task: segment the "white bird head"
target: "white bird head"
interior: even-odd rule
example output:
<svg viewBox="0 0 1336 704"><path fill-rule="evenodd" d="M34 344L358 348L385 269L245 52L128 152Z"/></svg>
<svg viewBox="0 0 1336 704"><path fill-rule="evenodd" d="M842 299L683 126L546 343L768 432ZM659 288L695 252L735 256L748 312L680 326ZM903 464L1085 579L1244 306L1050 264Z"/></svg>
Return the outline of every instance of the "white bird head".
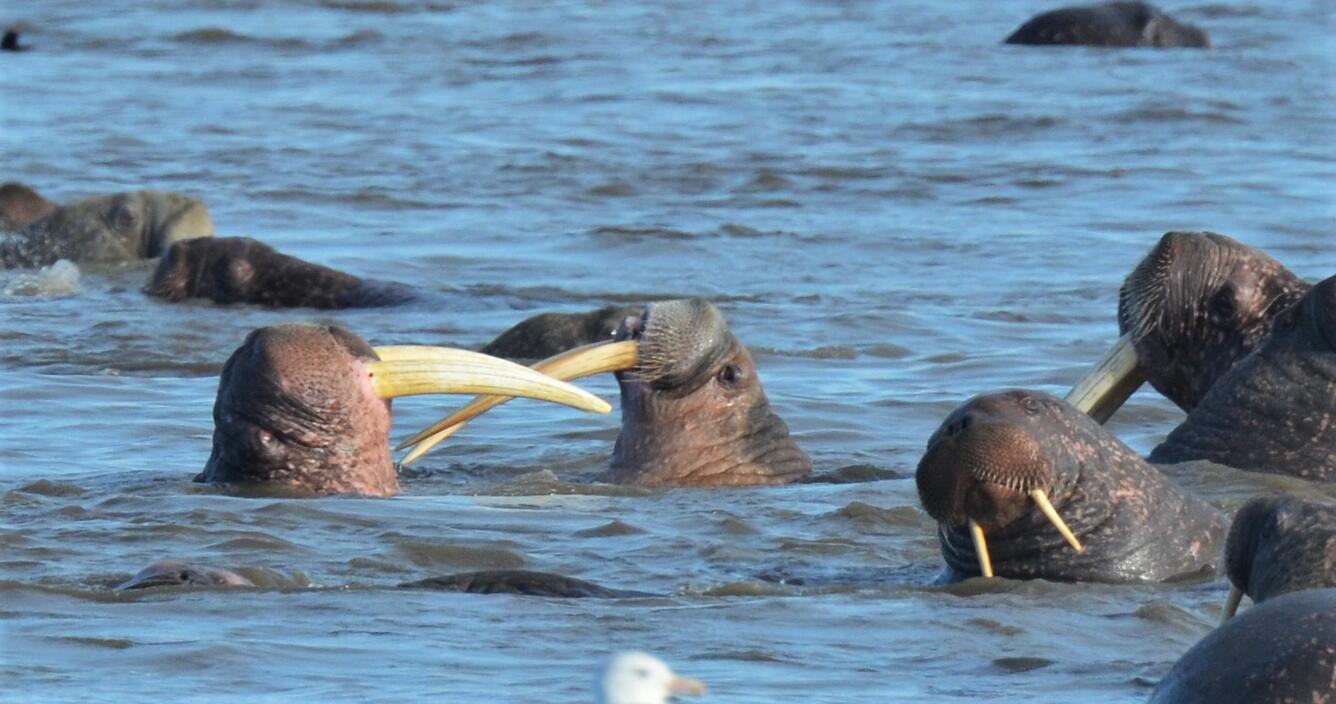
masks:
<svg viewBox="0 0 1336 704"><path fill-rule="evenodd" d="M663 704L676 694L699 695L706 693L706 686L698 680L677 675L664 662L653 656L637 650L614 654L603 671L597 686L598 704Z"/></svg>

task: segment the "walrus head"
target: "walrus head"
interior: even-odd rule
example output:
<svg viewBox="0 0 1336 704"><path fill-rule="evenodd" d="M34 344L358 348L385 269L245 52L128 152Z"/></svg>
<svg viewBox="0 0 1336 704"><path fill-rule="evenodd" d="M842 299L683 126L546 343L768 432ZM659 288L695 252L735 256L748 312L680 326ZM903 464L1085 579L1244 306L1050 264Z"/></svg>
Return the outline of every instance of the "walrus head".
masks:
<svg viewBox="0 0 1336 704"><path fill-rule="evenodd" d="M173 560L165 560L152 564L137 573L131 578L113 588L117 591L122 591L160 587L183 587L188 586L211 587L254 587L255 585L250 579L229 570Z"/></svg>
<svg viewBox="0 0 1336 704"><path fill-rule="evenodd" d="M1336 504L1305 500L1293 495L1274 494L1251 498L1236 513L1228 535L1225 551L1224 568L1231 585L1230 595L1221 618L1226 621L1235 614L1242 597L1247 594L1256 604L1283 593L1305 589L1336 586Z"/></svg>
<svg viewBox="0 0 1336 704"><path fill-rule="evenodd" d="M1057 470L1060 458L1054 454L1093 455L1097 449L1084 443L1082 435L1069 430L1092 421L1068 405L1046 394L1017 390L975 397L952 413L931 437L915 474L921 505L945 530L958 532L969 529L982 576L993 576L985 535L1015 536L1034 532L1049 523L1057 530L1048 543L1060 536L1080 553L1082 545L1052 505L1049 496L1061 501L1071 490L1074 478Z"/></svg>
<svg viewBox="0 0 1336 704"><path fill-rule="evenodd" d="M714 486L785 483L811 472L811 461L794 443L783 420L771 411L750 353L730 331L718 310L706 301L695 299L652 304L640 315L625 318L614 341L577 348L535 364L533 368L560 379L568 380L608 371L617 372L622 402L622 428L615 447L610 470L600 478L614 482L653 485L709 485ZM450 416L402 442L397 448L415 446L402 462L411 462L473 418L507 399L494 397L477 399Z"/></svg>
<svg viewBox="0 0 1336 704"><path fill-rule="evenodd" d="M253 260L255 254L274 253L271 247L250 238L226 237L222 238L201 238L179 241L172 244L161 258L145 290L146 294L176 302L192 298L207 298L220 303L235 303L247 301L258 275Z"/></svg>
<svg viewBox="0 0 1336 704"><path fill-rule="evenodd" d="M616 373L621 391L622 427L605 480L621 483L689 485L732 485L785 483L811 472L811 461L794 443L783 420L771 411L749 350L732 334L719 311L707 301L692 299L653 304L640 317L628 317L618 332L617 339L637 342L638 356L636 367Z"/></svg>
<svg viewBox="0 0 1336 704"><path fill-rule="evenodd" d="M398 396L431 393L499 393L551 400L598 412L610 411L608 404L578 389L509 362L472 352L433 347L373 347L342 327L296 324L262 328L251 333L223 366L213 414L215 425L212 453L196 481L281 486L316 495L351 493L388 497L399 490L389 453L390 399Z"/></svg>
<svg viewBox="0 0 1336 704"><path fill-rule="evenodd" d="M62 258L78 262L111 262L158 257L174 242L187 239L213 236L214 228L204 203L183 194L157 191L137 191L96 197L59 207L29 225L4 243L0 256L5 266L43 266Z"/></svg>
<svg viewBox="0 0 1336 704"><path fill-rule="evenodd" d="M32 222L52 212L57 206L26 185L9 181L0 186L0 231L8 232L22 229Z"/></svg>

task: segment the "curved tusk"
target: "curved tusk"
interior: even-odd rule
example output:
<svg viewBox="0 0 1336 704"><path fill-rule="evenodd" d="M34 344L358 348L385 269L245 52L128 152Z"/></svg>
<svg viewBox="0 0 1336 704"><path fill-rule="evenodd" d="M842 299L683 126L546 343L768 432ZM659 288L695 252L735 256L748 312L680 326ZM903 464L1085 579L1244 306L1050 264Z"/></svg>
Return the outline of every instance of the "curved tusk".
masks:
<svg viewBox="0 0 1336 704"><path fill-rule="evenodd" d="M1223 609L1220 625L1224 625L1227 621L1235 615L1244 595L1244 591L1235 586L1231 585L1230 591L1225 605Z"/></svg>
<svg viewBox="0 0 1336 704"><path fill-rule="evenodd" d="M531 368L558 380L567 381L609 371L619 371L634 368L638 362L638 344L633 341L602 342L575 348L536 363ZM416 445L401 461L401 465L408 465L462 428L464 424L481 414L509 400L512 395L489 395L477 397L449 416L404 440L396 446L396 450Z"/></svg>
<svg viewBox="0 0 1336 704"><path fill-rule="evenodd" d="M973 519L969 519L969 526L976 554L983 578L992 578L994 575L988 550L983 530L981 526Z"/></svg>
<svg viewBox="0 0 1336 704"><path fill-rule="evenodd" d="M1049 520L1057 529L1063 537L1078 553L1083 551L1082 545L1055 509L1042 489L1033 489L1029 495Z"/></svg>
<svg viewBox="0 0 1336 704"><path fill-rule="evenodd" d="M1145 379L1139 368L1135 350L1130 334L1121 337L1100 362L1075 384L1064 400L1102 423L1106 422L1121 405L1144 383Z"/></svg>
<svg viewBox="0 0 1336 704"><path fill-rule="evenodd" d="M380 359L366 362L372 391L381 398L388 399L412 395L449 393L472 394L501 394L546 400L597 413L608 413L612 408L604 401L583 390L512 362L471 351L440 347L414 346L389 346L374 348Z"/></svg>

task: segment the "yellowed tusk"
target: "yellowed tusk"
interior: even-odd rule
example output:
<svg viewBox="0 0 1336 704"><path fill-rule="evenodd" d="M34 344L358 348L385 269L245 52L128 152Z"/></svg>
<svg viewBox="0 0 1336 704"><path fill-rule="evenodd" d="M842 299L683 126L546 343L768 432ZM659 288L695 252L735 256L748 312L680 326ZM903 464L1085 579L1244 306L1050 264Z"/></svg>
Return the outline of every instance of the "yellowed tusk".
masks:
<svg viewBox="0 0 1336 704"><path fill-rule="evenodd" d="M969 519L969 526L976 554L983 577L990 578L994 576L983 530L981 526L973 519Z"/></svg>
<svg viewBox="0 0 1336 704"><path fill-rule="evenodd" d="M567 381L600 373L634 368L638 361L638 344L633 341L601 342L572 349L536 363L531 368L556 379ZM465 423L514 397L509 395L489 395L476 398L446 418L413 435L397 445L396 450L416 445L401 461L402 465L408 465L462 428Z"/></svg>
<svg viewBox="0 0 1336 704"><path fill-rule="evenodd" d="M1135 349L1130 335L1123 335L1100 362L1079 381L1067 395L1065 400L1078 409L1090 415L1099 423L1105 423L1145 381L1139 368Z"/></svg>
<svg viewBox="0 0 1336 704"><path fill-rule="evenodd" d="M367 363L373 392L386 399L412 395L449 393L468 394L501 394L546 400L597 413L607 413L612 409L606 402L579 388L509 361L470 351L439 347L413 346L388 346L374 349L381 358Z"/></svg>
<svg viewBox="0 0 1336 704"><path fill-rule="evenodd" d="M1235 586L1231 585L1230 591L1225 605L1223 609L1220 625L1224 625L1227 621L1235 615L1244 595L1244 591Z"/></svg>
<svg viewBox="0 0 1336 704"><path fill-rule="evenodd" d="M1032 489L1029 495L1068 543L1078 552L1084 551L1082 545L1055 509L1042 489Z"/></svg>
<svg viewBox="0 0 1336 704"><path fill-rule="evenodd" d="M676 695L686 695L699 696L707 693L707 688L705 684L697 679L674 674L668 685L669 693Z"/></svg>

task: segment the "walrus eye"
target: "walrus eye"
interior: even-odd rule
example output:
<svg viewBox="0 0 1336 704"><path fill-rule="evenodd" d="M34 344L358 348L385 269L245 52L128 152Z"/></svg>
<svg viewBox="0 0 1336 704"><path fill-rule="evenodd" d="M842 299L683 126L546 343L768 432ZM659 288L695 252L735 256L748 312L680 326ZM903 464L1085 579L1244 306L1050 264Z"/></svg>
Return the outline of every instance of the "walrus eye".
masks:
<svg viewBox="0 0 1336 704"><path fill-rule="evenodd" d="M1230 287L1227 287L1215 295L1210 304L1211 313L1219 318L1225 319L1232 318L1236 311L1235 298L1234 293Z"/></svg>
<svg viewBox="0 0 1336 704"><path fill-rule="evenodd" d="M1041 407L1039 400L1031 396L1026 396L1021 399L1020 404L1025 412L1029 415L1034 416L1039 414Z"/></svg>
<svg viewBox="0 0 1336 704"><path fill-rule="evenodd" d="M129 230L133 229L137 226L138 218L135 212L128 207L122 206L117 208L116 212L113 217L114 220L113 227L120 231Z"/></svg>
<svg viewBox="0 0 1336 704"><path fill-rule="evenodd" d="M728 387L736 386L741 377L741 370L734 364L727 364L718 373L716 378L721 385Z"/></svg>

